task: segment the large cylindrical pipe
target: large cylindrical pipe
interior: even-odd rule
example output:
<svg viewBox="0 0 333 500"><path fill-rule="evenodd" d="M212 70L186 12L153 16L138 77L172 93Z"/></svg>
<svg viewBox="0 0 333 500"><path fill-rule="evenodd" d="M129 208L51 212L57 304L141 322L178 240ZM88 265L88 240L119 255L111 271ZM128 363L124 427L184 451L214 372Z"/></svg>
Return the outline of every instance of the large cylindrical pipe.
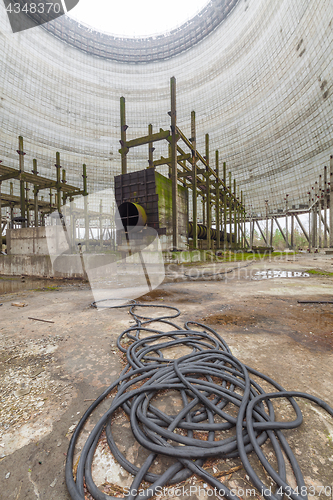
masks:
<svg viewBox="0 0 333 500"><path fill-rule="evenodd" d="M135 230L139 230L146 225L147 217L144 209L141 205L131 202L123 202L118 208L119 217L116 218L116 223L117 229L124 229L126 232Z"/></svg>
<svg viewBox="0 0 333 500"><path fill-rule="evenodd" d="M207 226L206 226L202 224L197 224L198 235L198 239L201 239L206 240L207 238ZM193 238L193 223L189 221L188 229L189 227L188 236L189 238ZM216 240L217 238L217 231L215 228L211 228L211 239ZM224 235L221 231L220 234L220 241L224 241ZM227 240L229 243L230 241L230 234L228 233L226 234ZM232 238L232 242L234 242L235 236L233 233Z"/></svg>

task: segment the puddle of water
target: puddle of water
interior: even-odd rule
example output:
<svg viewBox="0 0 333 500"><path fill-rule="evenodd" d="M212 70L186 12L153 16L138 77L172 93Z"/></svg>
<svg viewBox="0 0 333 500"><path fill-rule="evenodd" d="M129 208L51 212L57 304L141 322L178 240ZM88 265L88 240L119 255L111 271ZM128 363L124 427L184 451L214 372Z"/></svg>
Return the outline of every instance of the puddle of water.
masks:
<svg viewBox="0 0 333 500"><path fill-rule="evenodd" d="M310 277L309 273L298 271L279 271L270 270L266 271L260 271L256 272L252 278L252 280L259 280L277 278L305 278Z"/></svg>
<svg viewBox="0 0 333 500"><path fill-rule="evenodd" d="M13 293L21 291L30 290L57 290L59 286L64 286L65 284L72 283L78 284L79 280L72 281L70 280L65 280L45 279L26 277L23 278L15 276L0 276L0 294Z"/></svg>

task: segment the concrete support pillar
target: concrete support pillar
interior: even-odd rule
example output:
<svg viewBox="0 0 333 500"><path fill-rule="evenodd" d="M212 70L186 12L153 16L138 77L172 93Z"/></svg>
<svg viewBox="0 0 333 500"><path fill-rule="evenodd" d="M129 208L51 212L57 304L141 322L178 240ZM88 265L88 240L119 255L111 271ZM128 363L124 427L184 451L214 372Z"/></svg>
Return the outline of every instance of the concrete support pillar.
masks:
<svg viewBox="0 0 333 500"><path fill-rule="evenodd" d="M173 249L177 250L179 246L178 241L178 200L177 177L177 148L176 125L176 80L173 76L170 83L171 97L171 164L172 186L172 215L173 237Z"/></svg>
<svg viewBox="0 0 333 500"><path fill-rule="evenodd" d="M196 142L196 134L195 117L195 113L193 110L191 113L191 134L192 152L191 150L192 156L192 196L193 228L193 249L198 249L198 241L197 218L197 173Z"/></svg>
<svg viewBox="0 0 333 500"><path fill-rule="evenodd" d="M333 155L331 155L330 158L330 248L333 248Z"/></svg>

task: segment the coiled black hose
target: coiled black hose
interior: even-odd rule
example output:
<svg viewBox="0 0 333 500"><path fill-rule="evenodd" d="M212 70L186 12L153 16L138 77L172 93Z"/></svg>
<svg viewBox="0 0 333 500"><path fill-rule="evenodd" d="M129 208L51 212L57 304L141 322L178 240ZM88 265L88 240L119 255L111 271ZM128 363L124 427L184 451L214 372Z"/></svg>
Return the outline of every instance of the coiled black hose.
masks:
<svg viewBox="0 0 333 500"><path fill-rule="evenodd" d="M183 329L171 321L181 314L175 306L139 304L133 301L131 305L124 305L119 308L128 307L137 324L125 330L117 339L118 348L126 355L127 364L116 381L92 404L82 417L73 434L68 449L65 473L67 488L73 500L84 500L84 480L91 495L97 500L117 499L100 491L93 480L91 470L93 458L101 433L105 430L109 448L115 459L129 472L135 476L127 500L148 499L160 488L168 484L176 484L196 474L228 500L239 499L234 493L202 467L206 459L211 457L228 458L240 458L251 481L266 499L281 500L285 493L294 500L304 500L307 496L303 476L296 459L283 434L281 429L292 429L302 424L302 414L294 398L298 397L307 399L320 406L333 416L333 409L326 403L318 398L302 392L286 391L274 380L240 362L231 352L225 341L211 328L196 322L186 322ZM129 462L117 447L112 430L112 417L120 407L130 418L132 432L139 444L151 452L141 469ZM114 389L118 389L109 408L92 430L81 452L75 481L73 475L73 459L76 441L87 419L93 411ZM183 407L177 415L169 415L154 406L153 400L160 392L166 390L179 391ZM295 421L287 422L276 422L272 399L286 398L291 404L296 415ZM253 469L248 458L249 453L254 453L276 485L275 493L264 484ZM175 458L176 462L160 475L148 471L158 454ZM272 443L277 463L276 471L268 461L260 447L268 440ZM176 359L169 359L164 353L168 348L188 346L192 352ZM155 318L138 315L138 308L166 309L166 313ZM297 485L296 491L287 484L285 456L292 467ZM276 392L266 393L250 374L260 378L276 388ZM163 323L172 329L166 332L153 327L154 323ZM143 480L153 484L143 494L139 487ZM208 433L207 441L194 436L195 431ZM125 336L132 342L126 350L122 342ZM149 336L140 337L141 332Z"/></svg>

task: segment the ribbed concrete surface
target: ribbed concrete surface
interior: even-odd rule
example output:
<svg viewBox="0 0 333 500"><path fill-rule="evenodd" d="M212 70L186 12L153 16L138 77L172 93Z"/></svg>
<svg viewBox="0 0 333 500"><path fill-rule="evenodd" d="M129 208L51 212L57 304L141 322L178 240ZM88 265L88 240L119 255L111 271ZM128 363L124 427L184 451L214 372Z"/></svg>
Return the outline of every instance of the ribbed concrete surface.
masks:
<svg viewBox="0 0 333 500"><path fill-rule="evenodd" d="M198 145L204 151L204 134L209 132L212 153L217 148L246 195L247 201L258 212L264 213L264 200L268 198L271 208L282 208L285 194L289 194L289 205L308 202L307 192L333 152L332 103L333 51L333 5L331 0L246 0L238 3L228 18L211 34L193 48L166 61L146 64L125 64L90 56L64 43L40 27L17 34L11 34L2 1L0 5L1 110L0 157L7 166L18 166L17 137L20 133L25 138L26 168L31 170L33 157L38 158L38 169L42 175L55 175L55 151L61 151L62 165L69 168L68 181L73 184L80 182L82 162L88 164L89 192L112 184L114 175L120 173L119 140L120 136L119 97L125 95L127 106L128 139L147 134L148 123L152 123L156 131L161 127L169 127L169 78L174 75L177 79L178 125L190 136L190 110L196 110ZM147 167L147 148L143 147L129 154L129 170ZM9 189L8 183L3 183L3 191ZM155 152L157 158L161 150L159 145ZM168 154L166 145L161 152Z"/></svg>

